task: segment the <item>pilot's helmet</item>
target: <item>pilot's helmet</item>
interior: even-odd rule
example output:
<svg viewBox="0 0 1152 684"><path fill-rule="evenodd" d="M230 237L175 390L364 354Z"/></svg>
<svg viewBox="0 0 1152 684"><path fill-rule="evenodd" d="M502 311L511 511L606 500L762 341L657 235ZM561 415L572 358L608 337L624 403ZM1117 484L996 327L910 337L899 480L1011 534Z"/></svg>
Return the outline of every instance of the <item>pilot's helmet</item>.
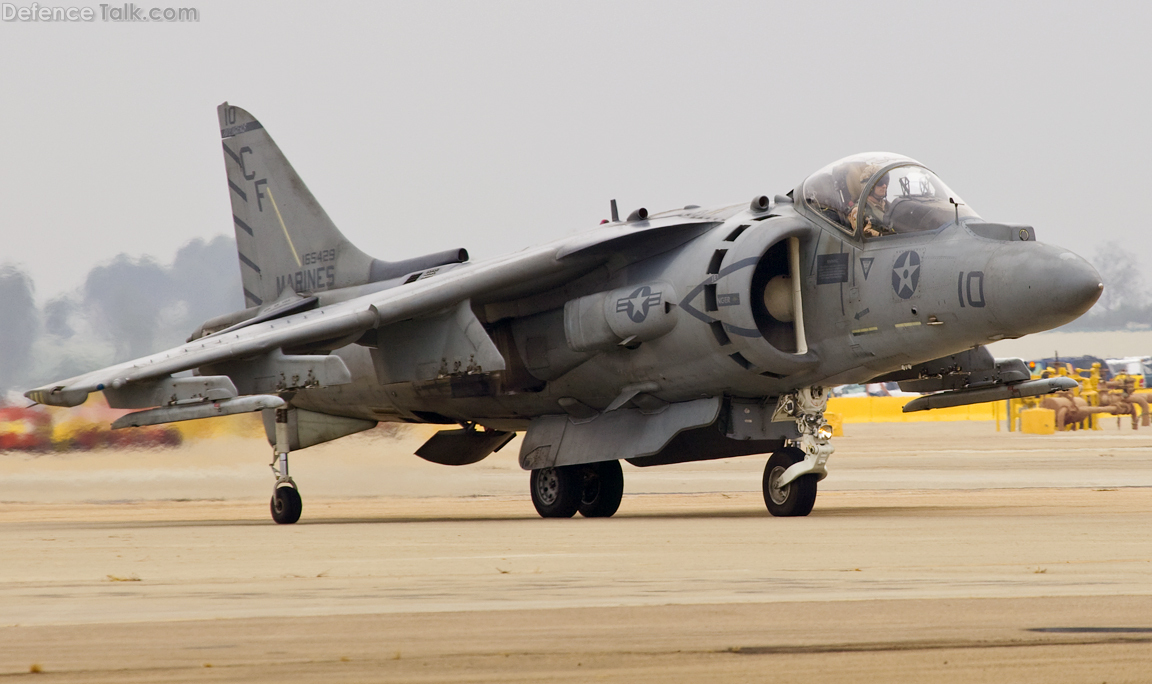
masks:
<svg viewBox="0 0 1152 684"><path fill-rule="evenodd" d="M875 162L860 162L858 161L848 167L848 173L844 179L847 183L848 187L848 192L851 193L852 200L856 200L864 190L864 185L883 167Z"/></svg>
<svg viewBox="0 0 1152 684"><path fill-rule="evenodd" d="M886 187L889 183L889 178L890 174L887 173L878 179L877 179L872 187L872 191L875 192L876 189L880 187Z"/></svg>

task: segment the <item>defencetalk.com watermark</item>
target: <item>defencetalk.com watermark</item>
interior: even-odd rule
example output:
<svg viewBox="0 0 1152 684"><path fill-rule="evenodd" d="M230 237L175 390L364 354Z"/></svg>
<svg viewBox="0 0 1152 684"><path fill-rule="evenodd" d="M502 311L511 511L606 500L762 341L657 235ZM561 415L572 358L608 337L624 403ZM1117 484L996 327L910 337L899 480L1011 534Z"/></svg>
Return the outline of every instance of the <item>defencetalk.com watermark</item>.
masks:
<svg viewBox="0 0 1152 684"><path fill-rule="evenodd" d="M0 3L0 19L5 22L93 22L98 20L104 22L200 22L200 13L198 8L144 8L132 3L114 5L101 4L96 7L56 7L40 6L38 2L27 6L20 6L10 3Z"/></svg>

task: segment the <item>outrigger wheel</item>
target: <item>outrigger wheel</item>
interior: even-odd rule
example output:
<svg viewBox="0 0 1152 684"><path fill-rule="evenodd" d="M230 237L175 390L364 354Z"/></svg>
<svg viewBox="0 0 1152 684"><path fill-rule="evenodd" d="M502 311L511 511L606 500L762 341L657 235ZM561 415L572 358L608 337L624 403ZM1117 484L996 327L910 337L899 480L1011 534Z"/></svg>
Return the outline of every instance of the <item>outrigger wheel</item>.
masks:
<svg viewBox="0 0 1152 684"><path fill-rule="evenodd" d="M804 454L799 448L789 447L773 453L766 465L763 478L763 495L768 510L774 517L807 516L813 508L817 493L818 476L814 474L802 476L780 488L777 483L786 470L792 465L804 460Z"/></svg>
<svg viewBox="0 0 1152 684"><path fill-rule="evenodd" d="M623 492L623 474L618 460L596 463L536 469L531 472L530 487L533 504L542 518L570 518L578 511L585 517L610 517L618 510Z"/></svg>
<svg viewBox="0 0 1152 684"><path fill-rule="evenodd" d="M281 524L293 524L299 520L302 510L302 500L296 488L289 485L276 487L270 502L272 516L275 522Z"/></svg>

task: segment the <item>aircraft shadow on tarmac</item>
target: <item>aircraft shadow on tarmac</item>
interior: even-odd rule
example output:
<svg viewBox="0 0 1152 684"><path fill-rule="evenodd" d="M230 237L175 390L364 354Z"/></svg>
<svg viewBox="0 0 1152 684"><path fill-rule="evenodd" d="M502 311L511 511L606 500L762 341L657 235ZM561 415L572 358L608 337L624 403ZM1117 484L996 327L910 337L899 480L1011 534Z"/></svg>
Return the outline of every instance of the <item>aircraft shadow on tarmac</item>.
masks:
<svg viewBox="0 0 1152 684"><path fill-rule="evenodd" d="M374 515L362 517L305 517L297 523L304 526L325 525L362 525L479 522L497 523L539 519L535 512L529 509L522 514L490 515ZM809 518L816 519L831 517L842 518L868 518L921 517L928 515L971 513L987 513L985 508L966 506L907 505L903 506L863 506L814 509ZM728 509L701 508L687 511L655 511L621 512L608 519L587 519L577 516L567 523L559 519L560 524L580 524L581 519L586 524L611 524L609 520L684 520L774 518L767 511L757 508L734 510ZM179 520L136 521L117 520L99 521L75 524L74 528L93 529L115 528L120 529L142 529L204 527L274 527L266 520L241 520L183 519ZM775 524L790 524L789 520L782 520ZM986 509L999 509L1001 506L990 506ZM798 520L792 524L804 524ZM549 524L541 520L539 524Z"/></svg>
<svg viewBox="0 0 1152 684"><path fill-rule="evenodd" d="M909 651L995 649L1064 646L1145 644L1152 642L1152 638L1118 636L1104 637L1083 636L1058 639L1016 640L961 639L941 640L924 640L830 644L817 644L793 646L752 646L732 648L730 652L746 656L851 653L871 653ZM1051 633L1101 634L1152 633L1152 629L1140 628L1106 628L1079 628L1074 631L1064 628L1039 628L1025 630L1030 632Z"/></svg>

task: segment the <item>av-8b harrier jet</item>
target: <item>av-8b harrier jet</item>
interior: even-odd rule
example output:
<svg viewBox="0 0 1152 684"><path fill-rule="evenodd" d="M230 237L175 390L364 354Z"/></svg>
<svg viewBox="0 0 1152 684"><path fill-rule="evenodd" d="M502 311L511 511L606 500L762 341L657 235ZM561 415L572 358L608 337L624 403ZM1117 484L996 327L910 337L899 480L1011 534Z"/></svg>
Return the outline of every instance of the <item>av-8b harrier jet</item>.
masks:
<svg viewBox="0 0 1152 684"><path fill-rule="evenodd" d="M524 431L518 462L530 473L531 500L542 517L613 516L622 500L622 459L638 467L769 453L763 480L764 501L773 516L808 515L833 448L824 415L829 385L896 380L904 390L927 393L904 406L909 411L1049 393L1073 382L1066 378L1033 380L1020 359L995 360L981 344L1058 327L1087 311L1103 291L1099 275L1085 260L1064 249L1037 242L1032 227L986 222L923 165L906 157L881 152L851 156L821 169L786 194L715 208L692 206L656 213L637 208L621 221L612 202L612 221L545 245L474 264L462 248L398 262L378 261L356 248L337 229L258 120L226 102L218 110L246 309L204 322L183 346L30 390L26 396L45 405L77 406L99 391L113 408L138 409L113 423L117 429L261 410L273 455L272 516L277 523L297 522L303 503L288 467L291 452L369 429L381 421L448 425L417 450L419 457L454 467L478 462Z"/></svg>

